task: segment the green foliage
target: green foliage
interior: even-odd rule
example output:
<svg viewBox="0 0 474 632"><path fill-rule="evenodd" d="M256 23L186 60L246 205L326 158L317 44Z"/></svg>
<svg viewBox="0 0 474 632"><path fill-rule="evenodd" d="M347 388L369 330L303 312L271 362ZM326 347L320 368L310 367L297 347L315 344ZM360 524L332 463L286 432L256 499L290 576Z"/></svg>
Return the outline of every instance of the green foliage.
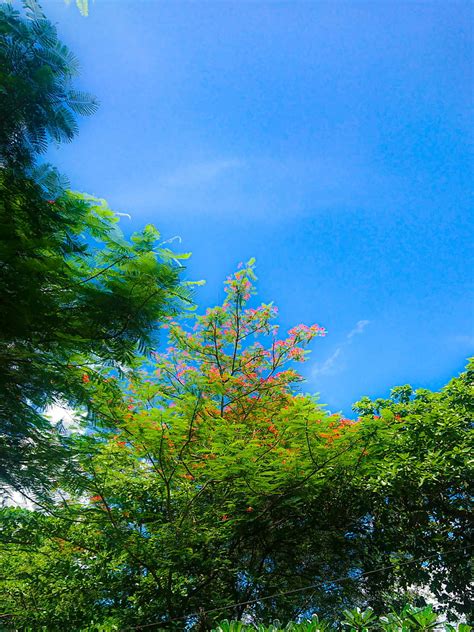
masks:
<svg viewBox="0 0 474 632"><path fill-rule="evenodd" d="M391 612L387 615L376 616L370 608L363 611L359 608L344 611L344 621L336 620L332 622L321 621L316 614L309 620L304 620L298 623L290 622L283 627L279 621L274 621L270 626L246 624L236 621L223 620L212 632L249 632L253 630L260 632L284 632L296 630L300 632L327 632L331 630L349 630L353 632L366 632L373 630L384 632L407 632L411 631L426 632L435 629L439 630L443 629L447 632L469 632L473 628L467 624L460 623L456 626L443 622L430 606L423 608L416 608L406 605L400 613Z"/></svg>
<svg viewBox="0 0 474 632"><path fill-rule="evenodd" d="M278 632L282 631L289 632L295 630L303 632L328 632L335 629L329 622L319 619L317 615L313 615L310 620L304 620L300 622L290 622L283 626L279 620L275 620L268 626L261 624L245 624L241 622L225 620L219 623L217 627L211 632L247 632L251 630L257 630L257 632Z"/></svg>
<svg viewBox="0 0 474 632"><path fill-rule="evenodd" d="M471 571L467 549L463 555L464 563L450 561L448 551L459 546L469 547L472 536L470 515L472 510L472 458L473 444L472 421L474 417L474 361L470 360L465 373L454 379L437 394L424 389L415 391L409 386L394 388L390 399L371 401L366 398L355 404L355 410L363 414L362 421L380 416L380 423L399 426L388 444L383 441L373 450L377 457L370 477L361 484L368 496L370 510L374 517L370 539L370 544L378 567L394 562L388 551L395 549L400 550L398 572L404 579L404 584L427 585L441 603L445 603L464 612L468 612L471 593L469 587ZM409 555L416 557L440 555L438 563L404 570L403 564ZM387 575L374 577L368 590L378 594L382 582L391 578ZM377 602L382 609L383 597Z"/></svg>
<svg viewBox="0 0 474 632"><path fill-rule="evenodd" d="M181 268L174 261L180 257L159 243L159 233L150 226L127 242L118 228L116 217L103 201L81 194L67 192L55 200L45 200L38 186L33 181L0 173L0 223L4 237L0 245L0 284L3 300L0 352L2 363L0 374L0 412L2 447L0 454L0 477L10 485L37 478L37 463L47 457L43 447L49 425L42 412L47 406L64 403L90 411L87 382L95 382L134 363L138 353L146 353L155 338L155 323L190 301L190 290L179 283ZM49 436L45 445L50 445L52 458L61 439Z"/></svg>
<svg viewBox="0 0 474 632"><path fill-rule="evenodd" d="M400 386L388 400L364 398L356 404L357 421L326 413L314 398L297 390L302 380L292 363L306 360L306 346L325 329L298 324L279 340L273 303L250 307L255 279L253 260L226 280L225 301L202 315L190 314L179 322L173 320L190 301L190 286L182 283L180 257L170 251L152 226L126 240L118 228L118 218L102 200L66 190L65 180L53 168L35 163L50 141L70 141L77 129L76 115L92 114L96 102L70 85L78 65L34 1L27 0L23 14L4 3L0 8L0 289L2 300L0 347L0 478L7 489L33 490L33 509L5 507L0 511L0 614L4 630L117 630L149 625L156 629L281 630L432 630L440 624L423 595L428 587L441 608L455 616L469 612L472 475L473 364L438 393ZM55 404L72 406L83 415L88 432L64 436L47 421L44 410ZM157 325L165 322L170 345L166 353L156 353ZM216 624L225 611L235 620Z"/></svg>
<svg viewBox="0 0 474 632"><path fill-rule="evenodd" d="M89 4L88 0L75 0L75 3L79 11L82 16L87 17L89 13ZM72 0L65 0L66 4L70 5L71 1Z"/></svg>
<svg viewBox="0 0 474 632"><path fill-rule="evenodd" d="M48 141L70 141L77 130L76 115L89 115L97 108L93 97L73 89L71 81L77 70L77 63L71 52L58 40L55 27L46 19L35 1L27 0L22 14L6 2L0 6L0 259L0 293L2 298L0 345L0 480L9 489L47 488L56 466L64 463L69 441L51 425L43 413L48 406L58 404L78 407L84 415L91 414L86 384L104 379L112 371L117 374L135 365L139 355L147 352L155 339L156 325L163 317L180 309L190 302L189 287L182 284L180 258L161 243L159 233L150 225L127 241L118 228L118 218L102 200L64 190L65 181L52 167L34 162L38 155L46 149ZM108 384L112 396L119 396L118 388Z"/></svg>
<svg viewBox="0 0 474 632"><path fill-rule="evenodd" d="M78 70L78 63L75 57L63 43L59 41L55 27L45 17L35 0L24 1L23 15L9 3L0 4L0 163L5 167L31 166L37 154L46 151L49 139L58 142L71 141L77 131L76 115L91 115L97 108L97 101L91 95L75 90L71 83Z"/></svg>
<svg viewBox="0 0 474 632"><path fill-rule="evenodd" d="M358 608L351 610L346 610L343 612L344 618L341 625L347 628L353 632L366 632L370 628L374 627L377 621L377 618L372 608L368 607L365 611Z"/></svg>
<svg viewBox="0 0 474 632"><path fill-rule="evenodd" d="M440 393L429 393L405 403L404 417L398 414L400 403L388 401L379 416L366 415L357 422L326 414L311 397L300 394L296 387L301 378L290 364L305 357L304 346L324 329L299 325L281 340L275 338L274 305L247 306L253 292L254 269L251 264L228 279L224 304L178 323L172 320L167 324L171 346L165 354L154 354L154 368L129 380L127 400L111 397L106 382L90 380L86 385L93 408L104 429L75 439L76 469L58 481L57 500L38 511L4 510L1 544L0 575L9 579L4 588L2 609L16 628L83 629L105 623L123 628L151 624L163 629L195 626L196 630L211 629L225 609L236 620L287 620L313 612L330 621L338 621L342 611L360 607L360 612L345 613L345 628L365 629L392 604L405 603L410 592L418 606L424 604L421 588L429 585L436 598L454 613L468 610L469 559L466 475L468 463L470 371L455 379Z"/></svg>

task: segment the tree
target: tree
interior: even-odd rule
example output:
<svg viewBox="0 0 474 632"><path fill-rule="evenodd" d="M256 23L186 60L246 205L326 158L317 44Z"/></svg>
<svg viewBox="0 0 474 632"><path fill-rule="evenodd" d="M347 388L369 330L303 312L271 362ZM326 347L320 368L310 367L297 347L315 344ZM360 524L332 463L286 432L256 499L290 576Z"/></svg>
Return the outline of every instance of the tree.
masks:
<svg viewBox="0 0 474 632"><path fill-rule="evenodd" d="M76 439L77 471L59 482L57 503L34 510L8 509L3 512L1 576L6 577L2 607L14 626L79 629L94 625L123 627L154 624L159 629L182 629L187 624L206 630L225 616L256 621L287 620L312 612L335 619L344 607L371 606L384 613L388 602L414 583L425 585L429 578L443 576L446 586L433 585L435 593L454 608L467 609L467 537L461 531L466 494L462 483L467 465L467 376L455 379L443 394L432 394L432 402L457 394L434 415L429 405L415 413L386 410L376 415L367 401L360 422L325 413L313 398L302 394L296 388L301 379L290 363L305 359L305 346L325 329L298 325L279 341L273 321L277 309L271 304L250 308L254 277L252 262L227 280L224 304L182 323L168 322L170 346L165 354L156 354L154 368L128 384L128 401L111 398L101 382L87 384L103 430ZM450 513L438 522L448 492L452 494ZM417 513L402 499L408 487ZM453 409L448 420L443 412Z"/></svg>
<svg viewBox="0 0 474 632"><path fill-rule="evenodd" d="M0 5L0 166L12 168L32 167L38 154L46 152L49 140L57 142L71 142L78 130L76 115L91 115L97 108L98 102L92 95L73 89L72 80L78 72L78 62L74 55L58 38L56 28L46 18L35 0L28 0L23 3L25 8L24 15L7 2Z"/></svg>
<svg viewBox="0 0 474 632"><path fill-rule="evenodd" d="M334 620L322 620L316 614L308 620L304 618L298 622L290 621L285 625L276 619L270 626L260 625L246 625L241 622L224 620L211 632L249 632L256 629L260 632L329 632L333 630L349 630L353 632L367 632L371 630L378 630L384 632L414 631L421 632L430 632L435 629L447 632L471 632L472 628L469 624L461 623L456 625L442 621L438 614L429 606L422 608L414 608L407 603L400 611L387 611L387 613L378 617L370 607L364 610L359 609L345 610Z"/></svg>
<svg viewBox="0 0 474 632"><path fill-rule="evenodd" d="M409 385L394 388L389 399L363 399L353 407L361 416L362 422L380 416L381 422L393 424L389 442L381 442L374 450L374 458L368 479L360 479L358 485L368 496L368 505L372 518L370 534L366 544L372 550L373 564L377 566L389 565L393 559L393 550L399 550L399 568L375 576L366 583L372 605L382 609L384 596L383 585L387 591L394 584L395 576L400 587L428 587L438 603L461 613L469 613L472 601L470 557L470 544L472 540L472 437L472 421L474 417L474 359L471 359L464 373L453 379L439 392L432 392L426 389L415 390ZM430 564L403 566L403 559L431 557Z"/></svg>
<svg viewBox="0 0 474 632"><path fill-rule="evenodd" d="M33 0L27 0L24 16L7 4L0 6L0 229L2 238L0 244L0 480L8 488L46 488L56 465L63 464L68 440L52 427L43 412L52 404L64 404L89 411L86 383L134 365L139 354L146 353L156 338L156 326L165 315L175 312L190 302L189 287L182 283L180 258L159 241L159 232L150 225L127 241L118 228L118 218L102 200L64 190L62 179L54 169L36 162L38 155L46 149L48 140L70 141L78 129L74 114L91 114L96 106L95 99L70 87L77 64L75 58L57 38L56 31Z"/></svg>

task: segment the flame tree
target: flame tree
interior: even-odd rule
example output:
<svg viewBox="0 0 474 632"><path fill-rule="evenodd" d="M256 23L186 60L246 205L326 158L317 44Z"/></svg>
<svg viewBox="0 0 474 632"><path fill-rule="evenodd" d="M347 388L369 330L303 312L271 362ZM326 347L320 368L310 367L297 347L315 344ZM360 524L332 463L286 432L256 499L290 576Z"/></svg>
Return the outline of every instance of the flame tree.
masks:
<svg viewBox="0 0 474 632"><path fill-rule="evenodd" d="M314 399L297 391L301 378L292 364L304 360L308 343L326 331L317 325L298 325L280 339L274 321L277 309L271 304L250 307L255 287L252 261L227 280L224 304L179 322L168 321L169 346L165 353L154 353L154 366L127 385L127 398L115 397L99 382L88 382L91 401L106 428L76 439L76 474L58 483L56 503L32 510L8 509L3 512L1 575L8 578L1 608L17 626L78 629L96 623L120 627L150 624L163 628L183 629L189 623L206 630L223 617L285 620L313 612L329 616L342 608L368 604L384 612L390 600L402 599L413 585L425 586L432 578L439 597L460 609L468 607L464 591L466 587L466 527L464 474L467 454L466 414L465 375L448 392L399 401L359 404L362 415L358 422L325 413Z"/></svg>

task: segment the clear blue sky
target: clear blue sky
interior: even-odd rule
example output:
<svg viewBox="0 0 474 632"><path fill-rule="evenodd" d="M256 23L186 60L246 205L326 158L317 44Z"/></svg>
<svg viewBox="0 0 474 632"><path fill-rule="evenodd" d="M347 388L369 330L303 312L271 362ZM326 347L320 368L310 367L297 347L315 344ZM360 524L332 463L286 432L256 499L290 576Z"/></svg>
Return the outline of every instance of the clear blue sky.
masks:
<svg viewBox="0 0 474 632"><path fill-rule="evenodd" d="M472 4L457 1L275 2L96 1L86 19L72 5L49 0L42 5L82 64L81 86L99 97L100 112L81 123L79 137L70 145L51 152L51 159L69 176L73 187L106 198L115 210L132 214L132 220L121 220L127 232L152 221L165 237L182 236L182 249L193 252L187 277L208 280L196 297L202 308L222 299L222 280L243 260L256 256L261 300L279 305L282 327L316 322L330 330L327 339L316 339L309 362L304 367L307 392L318 392L331 410L349 412L351 403L363 395L382 396L400 382L436 389L464 367L466 358L474 353L473 220L471 215L473 82Z"/></svg>

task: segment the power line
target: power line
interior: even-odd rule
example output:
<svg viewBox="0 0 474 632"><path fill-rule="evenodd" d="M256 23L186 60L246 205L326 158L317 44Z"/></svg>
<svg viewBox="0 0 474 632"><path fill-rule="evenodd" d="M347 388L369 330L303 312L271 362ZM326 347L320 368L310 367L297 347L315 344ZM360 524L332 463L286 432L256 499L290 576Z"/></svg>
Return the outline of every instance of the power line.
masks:
<svg viewBox="0 0 474 632"><path fill-rule="evenodd" d="M425 557L400 562L375 569L363 573L356 578L345 576L330 580L323 580L303 587L277 593L246 601L223 606L205 611L201 611L178 617L171 618L164 621L135 626L131 628L125 628L125 630L140 630L191 618L192 617L205 615L227 610L237 607L251 605L263 601L291 594L302 592L328 584L336 584L351 580L357 582L370 575L400 566L404 566L416 563L429 561L441 555L445 555L473 548L474 544L450 550Z"/></svg>

